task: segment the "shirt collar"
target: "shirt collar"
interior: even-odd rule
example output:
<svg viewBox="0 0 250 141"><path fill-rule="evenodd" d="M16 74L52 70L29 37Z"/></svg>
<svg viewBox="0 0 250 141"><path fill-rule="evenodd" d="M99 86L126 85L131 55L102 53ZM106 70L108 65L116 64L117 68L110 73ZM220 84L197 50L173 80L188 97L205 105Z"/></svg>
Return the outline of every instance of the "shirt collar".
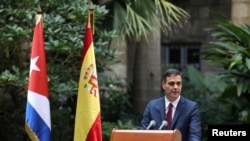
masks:
<svg viewBox="0 0 250 141"><path fill-rule="evenodd" d="M180 99L180 95L175 101L171 102L173 104L173 108L176 108L178 103ZM166 97L165 95L165 104L166 108L167 108L170 102Z"/></svg>

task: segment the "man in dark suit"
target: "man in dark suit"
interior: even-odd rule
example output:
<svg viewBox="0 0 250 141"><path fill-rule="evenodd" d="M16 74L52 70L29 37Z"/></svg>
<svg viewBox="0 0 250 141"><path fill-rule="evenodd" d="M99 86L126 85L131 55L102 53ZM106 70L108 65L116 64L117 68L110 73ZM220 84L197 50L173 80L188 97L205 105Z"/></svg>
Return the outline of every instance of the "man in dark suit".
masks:
<svg viewBox="0 0 250 141"><path fill-rule="evenodd" d="M163 120L167 121L167 125L162 129L172 130L177 129L181 132L182 136L182 141L201 141L201 122L199 106L196 102L190 100L180 95L182 88L182 75L180 71L176 69L169 69L164 72L162 79L162 89L164 90L165 96L150 101L147 105L144 112L143 117L141 124L141 129L148 129L150 125L150 121L154 120L156 124L149 129L157 130L161 127Z"/></svg>

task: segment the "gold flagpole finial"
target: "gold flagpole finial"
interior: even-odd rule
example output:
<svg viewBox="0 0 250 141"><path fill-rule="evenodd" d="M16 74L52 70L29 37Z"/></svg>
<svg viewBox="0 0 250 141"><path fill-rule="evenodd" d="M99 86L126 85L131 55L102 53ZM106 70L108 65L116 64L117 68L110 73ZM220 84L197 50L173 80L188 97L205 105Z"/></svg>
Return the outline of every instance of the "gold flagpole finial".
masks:
<svg viewBox="0 0 250 141"><path fill-rule="evenodd" d="M42 17L42 10L39 4L37 8L37 13L35 17L36 21L36 24Z"/></svg>
<svg viewBox="0 0 250 141"><path fill-rule="evenodd" d="M40 6L41 5L38 5L37 12L37 14L42 14L42 10Z"/></svg>
<svg viewBox="0 0 250 141"><path fill-rule="evenodd" d="M94 11L94 7L93 2L90 2L90 6L89 10L92 11Z"/></svg>

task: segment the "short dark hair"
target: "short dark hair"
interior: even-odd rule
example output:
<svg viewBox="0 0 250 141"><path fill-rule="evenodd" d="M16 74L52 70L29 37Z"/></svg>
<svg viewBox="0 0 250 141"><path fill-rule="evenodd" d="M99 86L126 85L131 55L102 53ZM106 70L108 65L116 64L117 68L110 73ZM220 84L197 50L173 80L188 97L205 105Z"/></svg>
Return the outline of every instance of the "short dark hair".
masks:
<svg viewBox="0 0 250 141"><path fill-rule="evenodd" d="M173 76L177 76L178 75L182 76L181 72L177 69L171 68L172 69L168 69L163 73L162 77L162 81L166 82L164 81L166 81L166 77Z"/></svg>

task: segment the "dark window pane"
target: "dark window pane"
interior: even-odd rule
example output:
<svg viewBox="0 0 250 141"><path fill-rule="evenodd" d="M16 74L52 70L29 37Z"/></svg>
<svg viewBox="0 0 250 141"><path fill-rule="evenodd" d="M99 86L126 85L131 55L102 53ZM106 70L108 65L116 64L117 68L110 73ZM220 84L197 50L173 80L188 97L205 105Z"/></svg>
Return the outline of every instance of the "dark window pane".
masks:
<svg viewBox="0 0 250 141"><path fill-rule="evenodd" d="M173 64L171 63L176 64L180 64L181 60L180 62L181 58L181 52L180 48L170 48L169 51L169 63Z"/></svg>
<svg viewBox="0 0 250 141"><path fill-rule="evenodd" d="M188 49L187 52L187 63L190 64L195 63L199 63L200 60L199 55L199 50L201 49L197 48L191 48L193 49Z"/></svg>
<svg viewBox="0 0 250 141"><path fill-rule="evenodd" d="M168 65L179 69L183 69L185 68L189 65L191 65L197 68L197 69L201 69L200 58L200 51L201 43L163 43L162 50L162 59L163 65L169 66Z"/></svg>

